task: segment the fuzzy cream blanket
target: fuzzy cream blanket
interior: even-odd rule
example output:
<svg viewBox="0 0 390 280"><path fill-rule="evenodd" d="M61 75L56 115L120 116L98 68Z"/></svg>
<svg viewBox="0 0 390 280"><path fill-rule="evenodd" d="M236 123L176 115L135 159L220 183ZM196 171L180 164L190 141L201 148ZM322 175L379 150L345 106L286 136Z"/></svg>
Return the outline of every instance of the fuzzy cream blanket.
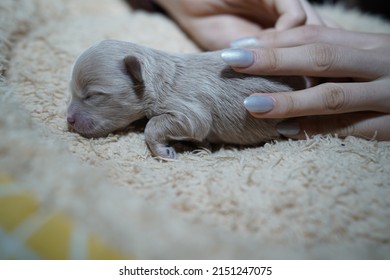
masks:
<svg viewBox="0 0 390 280"><path fill-rule="evenodd" d="M0 258L35 259L107 259L111 258L164 259L390 259L390 142L380 142L349 137L343 140L327 136L298 141L274 141L257 148L239 149L227 146L211 153L204 150L181 153L176 161L160 162L149 155L142 133L133 132L90 140L68 131L65 119L69 74L74 58L94 42L109 38L129 41L160 49L178 52L194 52L199 50L172 21L161 15L135 11L119 0L0 0L0 69L1 73L0 96ZM390 24L379 18L339 7L325 6L318 10L347 29L390 33Z"/></svg>

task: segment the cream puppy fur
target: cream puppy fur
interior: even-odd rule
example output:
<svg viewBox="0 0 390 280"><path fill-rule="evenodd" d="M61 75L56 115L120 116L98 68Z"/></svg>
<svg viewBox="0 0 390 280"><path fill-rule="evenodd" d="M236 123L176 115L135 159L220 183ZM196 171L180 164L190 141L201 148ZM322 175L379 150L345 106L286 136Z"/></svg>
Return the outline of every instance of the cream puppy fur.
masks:
<svg viewBox="0 0 390 280"><path fill-rule="evenodd" d="M256 119L249 114L243 105L244 99L255 92L270 93L302 88L305 80L299 77L287 78L276 78L245 75L233 71L222 61L220 51L186 54L173 54L123 41L105 40L89 48L77 58L72 71L70 86L71 98L67 111L67 120L71 129L87 137L101 137L126 127L133 122L146 117L148 121L145 128L145 140L153 156L165 158L176 158L176 151L170 144L175 141L190 141L214 143L225 143L245 145L255 145L271 139L280 138L275 127L279 120Z"/></svg>

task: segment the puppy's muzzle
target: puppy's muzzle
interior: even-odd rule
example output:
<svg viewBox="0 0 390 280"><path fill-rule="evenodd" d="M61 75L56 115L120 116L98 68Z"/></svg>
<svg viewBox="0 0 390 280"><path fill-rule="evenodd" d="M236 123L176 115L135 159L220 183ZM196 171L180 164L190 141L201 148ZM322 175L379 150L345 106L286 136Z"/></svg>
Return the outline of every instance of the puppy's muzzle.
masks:
<svg viewBox="0 0 390 280"><path fill-rule="evenodd" d="M74 126L75 122L75 119L73 117L69 116L67 118L67 123L69 131L75 132Z"/></svg>

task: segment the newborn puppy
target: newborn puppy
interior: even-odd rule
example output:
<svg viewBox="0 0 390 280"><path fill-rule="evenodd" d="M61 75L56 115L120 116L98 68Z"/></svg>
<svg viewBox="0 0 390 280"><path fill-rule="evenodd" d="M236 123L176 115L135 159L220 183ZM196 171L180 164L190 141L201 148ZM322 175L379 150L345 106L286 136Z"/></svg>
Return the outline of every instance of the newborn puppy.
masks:
<svg viewBox="0 0 390 280"><path fill-rule="evenodd" d="M135 121L145 117L149 119L144 131L146 142L153 156L165 158L176 158L176 151L169 144L173 141L194 141L214 143L225 143L245 145L255 145L271 139L280 138L275 127L279 119L256 119L249 114L243 105L244 99L253 93L258 92L268 93L286 91L302 88L304 84L303 78L269 78L240 74L227 67L220 57L221 51L186 54L173 54L123 41L105 40L91 47L79 56L73 68L70 86L71 98L67 112L67 122L72 129L86 137L100 137L125 127Z"/></svg>

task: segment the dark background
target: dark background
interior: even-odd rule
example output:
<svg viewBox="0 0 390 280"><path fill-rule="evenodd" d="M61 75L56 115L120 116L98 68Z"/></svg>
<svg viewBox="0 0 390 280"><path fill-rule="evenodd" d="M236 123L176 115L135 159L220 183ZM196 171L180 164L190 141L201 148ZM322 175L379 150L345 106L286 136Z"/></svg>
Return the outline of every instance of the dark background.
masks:
<svg viewBox="0 0 390 280"><path fill-rule="evenodd" d="M390 20L390 9L385 7L386 5L386 1L384 0L309 0L309 2L316 3L342 3L346 5L346 7L353 8L358 8L362 11L366 13L375 15L379 15L388 20Z"/></svg>

